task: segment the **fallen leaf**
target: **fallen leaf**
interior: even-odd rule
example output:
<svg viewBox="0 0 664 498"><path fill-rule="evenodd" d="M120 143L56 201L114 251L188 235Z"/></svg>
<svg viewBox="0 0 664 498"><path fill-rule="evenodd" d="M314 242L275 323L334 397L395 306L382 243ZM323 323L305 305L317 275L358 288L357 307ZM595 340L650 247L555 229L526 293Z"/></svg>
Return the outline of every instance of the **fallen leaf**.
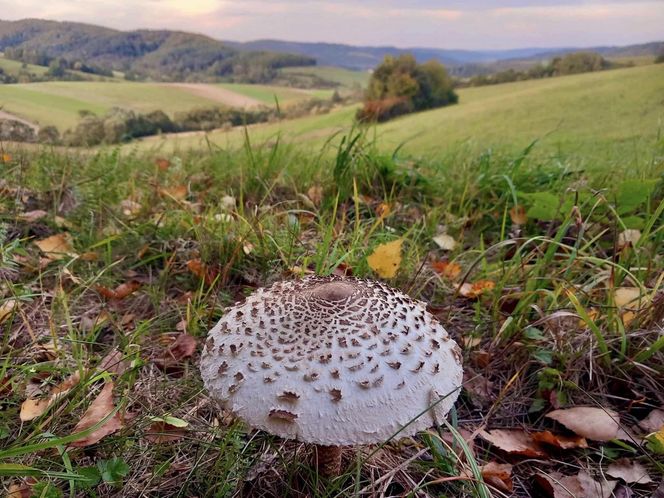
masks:
<svg viewBox="0 0 664 498"><path fill-rule="evenodd" d="M7 153L3 153L1 156L2 162L7 163L11 162L12 161L12 157L11 154Z"/></svg>
<svg viewBox="0 0 664 498"><path fill-rule="evenodd" d="M19 305L19 301L14 299L10 299L3 302L0 306L0 324L11 317L14 311L18 309Z"/></svg>
<svg viewBox="0 0 664 498"><path fill-rule="evenodd" d="M375 271L381 278L392 278L396 275L402 260L401 252L403 239L399 239L391 242L379 245L372 254L367 257L367 262L371 269Z"/></svg>
<svg viewBox="0 0 664 498"><path fill-rule="evenodd" d="M188 270L199 278L199 279L204 280L207 285L212 285L218 273L211 269L204 263L198 258L193 259L186 262Z"/></svg>
<svg viewBox="0 0 664 498"><path fill-rule="evenodd" d="M317 207L321 204L323 197L323 188L317 185L312 185L307 191L307 196L314 206Z"/></svg>
<svg viewBox="0 0 664 498"><path fill-rule="evenodd" d="M111 414L115 408L113 397L114 382L108 380L99 394L91 404L73 430L73 434L84 431L94 426L99 423ZM120 414L116 412L113 416L108 419L105 423L87 435L71 443L72 447L85 447L97 443L103 438L123 428L123 422Z"/></svg>
<svg viewBox="0 0 664 498"><path fill-rule="evenodd" d="M80 374L76 372L65 380L60 384L52 388L48 397L39 399L33 398L26 399L21 405L19 416L21 421L30 421L40 416L46 412L48 408L67 393L80 382Z"/></svg>
<svg viewBox="0 0 664 498"><path fill-rule="evenodd" d="M97 368L100 371L105 371L120 376L126 372L130 365L128 361L124 359L123 354L120 350L114 349L103 358Z"/></svg>
<svg viewBox="0 0 664 498"><path fill-rule="evenodd" d="M33 484L26 482L21 484L11 484L8 489L6 496L6 498L31 498L32 494L32 490Z"/></svg>
<svg viewBox="0 0 664 498"><path fill-rule="evenodd" d="M640 230L632 229L628 229L619 234L617 244L618 242L618 249L623 249L628 246L635 246L638 242L641 237L641 233Z"/></svg>
<svg viewBox="0 0 664 498"><path fill-rule="evenodd" d="M48 215L47 211L41 210L35 210L27 212L17 215L17 219L27 222L31 223L35 222Z"/></svg>
<svg viewBox="0 0 664 498"><path fill-rule="evenodd" d="M564 476L562 473L554 472L547 474L540 473L535 476L537 481L546 492L548 496L555 498L608 498L612 496L613 490L617 486L617 481L610 481L604 480L600 482L593 479L590 475L581 470L578 475L572 476Z"/></svg>
<svg viewBox="0 0 664 498"><path fill-rule="evenodd" d="M391 207L388 203L382 202L377 206L376 211L376 215L377 215L379 219L383 219L388 216L391 212Z"/></svg>
<svg viewBox="0 0 664 498"><path fill-rule="evenodd" d="M450 280L455 280L461 275L462 269L460 265L456 263L452 262L442 261L436 261L431 263L431 265L435 272L439 274L443 277Z"/></svg>
<svg viewBox="0 0 664 498"><path fill-rule="evenodd" d="M70 233L60 233L34 242L37 247L43 252L48 259L52 261L61 259L67 256L77 256L73 249L71 237Z"/></svg>
<svg viewBox="0 0 664 498"><path fill-rule="evenodd" d="M488 280L480 280L473 283L464 283L458 287L458 291L461 296L471 299L476 299L483 294L487 293L491 291L495 288L495 282Z"/></svg>
<svg viewBox="0 0 664 498"><path fill-rule="evenodd" d="M519 455L535 458L546 457L547 455L544 449L536 442L524 431L520 429L497 429L490 431L480 431L480 435L486 440L496 447L510 454Z"/></svg>
<svg viewBox="0 0 664 498"><path fill-rule="evenodd" d="M555 410L547 414L546 417L557 421L578 435L596 441L608 441L615 438L619 435L620 427L619 423L620 421L618 414L611 410L593 407L571 407L573 408Z"/></svg>
<svg viewBox="0 0 664 498"><path fill-rule="evenodd" d="M648 450L653 453L657 455L664 455L664 425L660 430L647 435L645 439Z"/></svg>
<svg viewBox="0 0 664 498"><path fill-rule="evenodd" d="M186 421L170 416L164 417L152 417L153 422L146 434L146 439L154 443L159 444L178 440L185 436L187 431L184 429L189 425Z"/></svg>
<svg viewBox="0 0 664 498"><path fill-rule="evenodd" d="M527 221L527 217L526 210L523 205L516 205L510 209L509 213L513 224L518 225L525 225Z"/></svg>
<svg viewBox="0 0 664 498"><path fill-rule="evenodd" d="M438 245L440 249L447 251L452 251L457 245L456 240L451 236L447 234L440 234L434 237L433 236L433 241Z"/></svg>
<svg viewBox="0 0 664 498"><path fill-rule="evenodd" d="M176 338L164 352L162 357L155 359L155 364L164 370L168 370L179 367L183 360L191 356L195 353L197 345L195 338L188 334L182 333L177 336Z"/></svg>
<svg viewBox="0 0 664 498"><path fill-rule="evenodd" d="M512 471L512 465L508 464L502 464L495 462L490 462L481 467L481 473L483 478L486 483L504 492L509 493L513 492L513 482L511 477Z"/></svg>
<svg viewBox="0 0 664 498"><path fill-rule="evenodd" d="M250 242L246 241L243 244L243 251L245 255L248 255L252 253L254 249L254 245Z"/></svg>
<svg viewBox="0 0 664 498"><path fill-rule="evenodd" d="M645 468L639 463L626 458L622 458L610 464L606 471L607 474L613 477L621 479L626 483L647 484L653 482Z"/></svg>
<svg viewBox="0 0 664 498"><path fill-rule="evenodd" d="M537 442L547 444L562 449L585 448L589 448L586 439L580 436L569 436L554 434L549 431L543 431L543 432L532 433L532 438Z"/></svg>
<svg viewBox="0 0 664 498"><path fill-rule="evenodd" d="M159 170L164 171L168 170L171 165L170 161L168 159L164 158L156 158L155 160L155 164Z"/></svg>
<svg viewBox="0 0 664 498"><path fill-rule="evenodd" d="M108 299L115 300L121 300L127 297L139 289L141 286L140 282L133 280L119 285L114 289L110 289L106 287L102 286L95 286L96 290L103 296Z"/></svg>
<svg viewBox="0 0 664 498"><path fill-rule="evenodd" d="M660 409L653 409L645 419L641 420L638 424L642 429L648 432L655 432L661 429L664 425L664 410Z"/></svg>
<svg viewBox="0 0 664 498"><path fill-rule="evenodd" d="M619 287L614 290L614 300L616 305L620 310L623 323L626 326L637 317L637 313L644 307L649 304L650 298L646 295L641 293L641 289L637 287Z"/></svg>
<svg viewBox="0 0 664 498"><path fill-rule="evenodd" d="M187 197L188 193L188 188L185 184L167 188L162 188L160 191L162 195L166 196L179 201L183 200Z"/></svg>

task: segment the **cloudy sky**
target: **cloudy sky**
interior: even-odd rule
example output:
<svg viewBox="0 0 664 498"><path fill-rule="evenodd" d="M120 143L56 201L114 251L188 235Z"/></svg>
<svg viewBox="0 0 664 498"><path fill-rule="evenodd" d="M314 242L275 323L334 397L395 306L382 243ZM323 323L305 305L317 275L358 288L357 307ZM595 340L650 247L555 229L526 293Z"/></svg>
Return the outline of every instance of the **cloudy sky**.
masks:
<svg viewBox="0 0 664 498"><path fill-rule="evenodd" d="M495 49L534 47L586 46L610 44L628 44L664 39L664 0L575 0L306 0L0 0L0 19L6 20L33 17L94 23L121 29L148 28L167 28L198 32L222 39L245 41L262 38L274 38L299 41L318 41L373 45L417 46L446 48Z"/></svg>

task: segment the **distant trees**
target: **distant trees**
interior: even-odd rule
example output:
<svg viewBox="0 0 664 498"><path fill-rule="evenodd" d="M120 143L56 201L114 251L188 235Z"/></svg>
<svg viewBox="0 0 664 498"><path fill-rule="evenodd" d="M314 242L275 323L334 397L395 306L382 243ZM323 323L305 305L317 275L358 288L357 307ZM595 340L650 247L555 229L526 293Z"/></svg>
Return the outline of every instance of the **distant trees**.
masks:
<svg viewBox="0 0 664 498"><path fill-rule="evenodd" d="M506 70L490 74L477 75L469 79L465 84L467 86L481 86L533 79L537 79L605 70L622 66L619 64L610 62L597 53L591 52L573 52L560 57L553 58L549 63L536 65L524 71L518 71L511 68Z"/></svg>
<svg viewBox="0 0 664 498"><path fill-rule="evenodd" d="M664 52L662 52L658 55L657 55L654 61L656 64L663 63L664 63Z"/></svg>
<svg viewBox="0 0 664 498"><path fill-rule="evenodd" d="M358 111L357 117L358 121L385 121L396 116L416 111L449 105L458 102L458 97L453 89L453 83L442 64L432 61L420 65L411 54L404 54L397 57L386 56L383 62L375 70L370 79L363 108Z"/></svg>

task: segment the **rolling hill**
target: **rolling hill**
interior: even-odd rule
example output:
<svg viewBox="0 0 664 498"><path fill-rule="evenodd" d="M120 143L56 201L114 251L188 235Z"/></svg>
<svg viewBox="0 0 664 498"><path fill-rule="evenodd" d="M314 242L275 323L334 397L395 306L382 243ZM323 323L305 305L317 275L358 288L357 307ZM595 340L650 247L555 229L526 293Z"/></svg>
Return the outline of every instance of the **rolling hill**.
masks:
<svg viewBox="0 0 664 498"><path fill-rule="evenodd" d="M640 154L645 150L652 150L652 144L656 142L664 115L664 64L638 67L481 87L459 89L459 104L439 109L409 115L371 128L371 134L380 148L391 151L402 145L402 150L413 155L430 155L437 151L462 149L522 149L534 140L541 140L538 150L561 157L580 154L605 168L627 157L649 162L651 157ZM270 143L278 137L283 141L308 145L318 151L336 132L338 137L351 130L356 106L349 106L327 115L314 116L276 123L249 127L249 136L253 144ZM168 151L199 147L208 142L224 147L240 146L245 138L244 129L235 129L227 132L217 131L207 134L151 138L127 147L154 148ZM628 90L638 88L638 92Z"/></svg>
<svg viewBox="0 0 664 498"><path fill-rule="evenodd" d="M225 43L202 35L165 30L153 31L146 30L120 31L94 25L33 19L16 21L0 21L0 51L4 51L7 58L44 66L54 59L63 58L69 63L80 62L108 70L121 71L134 77L145 77L161 81L206 81L224 78L230 80L248 82L261 82L271 80L280 67L314 65L316 60L306 56L259 51L241 51Z"/></svg>

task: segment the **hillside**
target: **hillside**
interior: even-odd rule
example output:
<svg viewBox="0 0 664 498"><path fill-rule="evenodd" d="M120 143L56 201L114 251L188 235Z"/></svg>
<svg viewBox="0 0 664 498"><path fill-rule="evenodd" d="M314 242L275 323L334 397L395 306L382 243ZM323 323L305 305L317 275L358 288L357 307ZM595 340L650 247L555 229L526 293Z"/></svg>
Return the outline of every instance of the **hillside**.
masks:
<svg viewBox="0 0 664 498"><path fill-rule="evenodd" d="M246 43L226 42L231 46L244 50L264 50L304 55L316 59L319 65L340 67L365 71L373 68L379 64L386 55L398 55L404 53L412 53L420 63L433 59L447 65L453 74L474 74L517 66L531 65L540 61L580 50L597 52L608 58L646 56L654 56L664 50L664 42L657 42L619 47L615 46L588 47L533 48L502 50L472 51L414 47L410 48L358 46L339 44L291 42L275 40L260 40Z"/></svg>
<svg viewBox="0 0 664 498"><path fill-rule="evenodd" d="M654 143L664 112L662 97L664 93L664 64L639 67L482 87L459 89L459 105L410 115L375 127L373 131L381 148L392 150L403 144L403 151L419 155L442 149L523 148L536 139L542 140L537 149L554 153L583 154L602 163L602 168L615 161L614 157L638 156L642 145ZM268 125L255 125L248 131L253 144L271 142L278 136L287 141L308 144L317 149L326 142L333 133L347 133L351 128L356 107L350 106L328 115L314 116ZM229 132L218 131L205 135L149 139L142 142L140 147L173 149L198 147L208 140L221 146L241 144L244 139L244 130L233 130ZM639 88L639 92L627 92L626 88Z"/></svg>
<svg viewBox="0 0 664 498"><path fill-rule="evenodd" d="M308 56L272 53L263 51L241 51L217 40L198 34L161 30L120 31L98 26L78 23L28 19L17 21L0 21L0 51L4 51L6 57L34 64L47 65L54 59L63 58L70 64L80 62L108 70L122 71L134 78L148 78L161 81L213 80L222 78L235 81L260 82L271 80L280 67L313 65L316 61Z"/></svg>

